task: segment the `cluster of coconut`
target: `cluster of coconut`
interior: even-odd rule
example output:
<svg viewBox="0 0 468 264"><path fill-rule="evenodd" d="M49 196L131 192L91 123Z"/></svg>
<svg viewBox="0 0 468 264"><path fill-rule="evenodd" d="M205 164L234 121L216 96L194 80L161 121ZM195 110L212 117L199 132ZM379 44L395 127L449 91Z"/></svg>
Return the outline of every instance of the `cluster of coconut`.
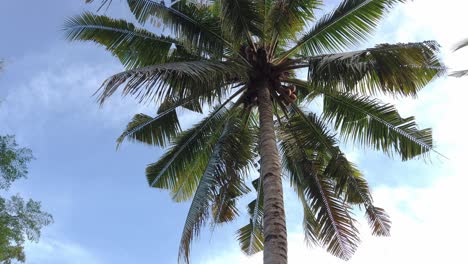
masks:
<svg viewBox="0 0 468 264"><path fill-rule="evenodd" d="M277 88L278 94L279 92L279 97L282 102L285 102L283 103L288 106L292 103L290 102L294 102L297 100L296 87L297 86L291 85L287 86L283 85L282 84L278 90Z"/></svg>

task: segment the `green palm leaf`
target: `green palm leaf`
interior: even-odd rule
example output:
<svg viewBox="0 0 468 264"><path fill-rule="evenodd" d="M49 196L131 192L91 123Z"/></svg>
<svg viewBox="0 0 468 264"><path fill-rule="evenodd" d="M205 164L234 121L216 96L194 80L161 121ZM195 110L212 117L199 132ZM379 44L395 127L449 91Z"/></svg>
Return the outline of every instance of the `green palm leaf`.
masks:
<svg viewBox="0 0 468 264"><path fill-rule="evenodd" d="M298 147L302 144L298 141L298 136L295 131L290 130L290 125L288 124L280 127L280 132L278 136L280 141L280 148L282 155L284 174L289 176L290 184L295 191L302 205L304 213L303 214L303 227L305 235L305 240L309 246L318 244L317 231L319 227L315 214L311 209L308 201L305 195L305 184L303 176L304 171L303 170L301 161L309 160L306 151L302 148ZM321 164L312 162L311 164L317 165L310 168L312 172L317 172Z"/></svg>
<svg viewBox="0 0 468 264"><path fill-rule="evenodd" d="M163 115L159 115L157 119L141 113L134 116L123 133L117 140L117 146L118 148L125 138L135 141L141 142L146 144L159 146L163 147L167 146L171 139L180 132L180 126L177 114L175 110Z"/></svg>
<svg viewBox="0 0 468 264"><path fill-rule="evenodd" d="M402 118L393 105L387 104L382 104L379 100L370 98L365 96L359 96L340 93L342 94L325 93L324 100L324 114L327 119L333 122L345 140L351 140L364 146L369 146L377 150L381 150L390 155L398 154L404 161L427 153L433 149L431 129L418 130L414 117Z"/></svg>
<svg viewBox="0 0 468 264"><path fill-rule="evenodd" d="M308 58L309 62L309 83L314 86L323 87L332 87L340 91L365 93L374 95L382 93L390 95L416 96L417 92L432 80L445 72L445 67L438 61L434 59L435 55L438 51L438 44L432 41L427 42L389 45L390 44L381 44L374 48L359 51L337 54L324 55Z"/></svg>
<svg viewBox="0 0 468 264"><path fill-rule="evenodd" d="M119 58L123 65L130 69L133 68L142 67L162 63L176 59L186 58L186 60L196 58L187 52L183 53L183 49L178 40L165 36L158 36L143 29L138 29L131 23L122 20L118 20L103 16L99 16L88 13L83 14L69 19L64 27L68 39L72 40L89 41L93 41L102 45L114 55ZM172 49L173 46L178 48Z"/></svg>
<svg viewBox="0 0 468 264"><path fill-rule="evenodd" d="M187 263L189 262L190 248L191 241L193 240L194 236L198 236L200 230L208 216L208 210L210 199L213 199L211 190L216 183L216 178L221 176L224 172L221 163L221 147L222 142L218 142L214 148L205 171L200 180L197 187L184 225L179 251L179 260L183 259ZM220 141L227 135L225 130L221 136Z"/></svg>
<svg viewBox="0 0 468 264"><path fill-rule="evenodd" d="M313 115L305 115L308 120L297 114L290 118L287 124L283 126L281 136L282 142L283 156L286 160L286 167L289 171L291 182L297 191L301 191L300 198L303 194L307 202L307 206L311 211L305 210L305 224L306 237L312 244L317 240L325 246L330 253L346 260L350 258L355 251L359 241L358 232L354 224L354 220L351 216L348 205L339 196L335 191L335 184L325 173L326 171L321 164L331 155L327 151L336 151L335 141L326 129L326 124ZM295 142L307 142L299 145ZM316 128L311 129L311 125ZM317 157L317 153L322 154Z"/></svg>
<svg viewBox="0 0 468 264"><path fill-rule="evenodd" d="M295 38L297 33L301 31L308 22L314 18L314 10L321 4L321 0L280 0L276 1L271 1L272 3L270 6L268 16L266 22L271 32L269 35L282 39L287 38Z"/></svg>
<svg viewBox="0 0 468 264"><path fill-rule="evenodd" d="M313 211L317 216L317 221L320 229L316 234L330 253L345 260L349 260L356 250L359 242L358 231L354 224L355 220L351 217L348 205L335 195L333 184L315 174L310 174L306 179L307 188L305 190L306 197L310 198L310 205Z"/></svg>
<svg viewBox="0 0 468 264"><path fill-rule="evenodd" d="M212 14L206 6L198 5L184 0L180 1L175 5L167 6L163 3L149 0L127 0L130 9L140 23L144 23L153 19L160 19L172 32L175 36L191 47L203 50L218 56L223 54L223 46L230 46L231 43L222 37L220 27L219 19Z"/></svg>
<svg viewBox="0 0 468 264"><path fill-rule="evenodd" d="M218 184L215 197L213 201L212 206L213 227L218 224L226 223L235 219L239 215L239 211L237 208L237 201L241 196L250 192L250 190L245 184L243 180L238 175L234 173L230 175L230 173L226 173L226 177L223 179L218 179ZM226 168L230 168L229 166Z"/></svg>
<svg viewBox="0 0 468 264"><path fill-rule="evenodd" d="M226 177L222 179L217 179L217 184L216 191L218 199L213 202L213 224L223 223L231 220L238 215L236 205L236 200L241 196L251 191L244 183L244 175L248 174L249 169L253 163L255 144L256 140L255 129L252 125L253 120L249 118L249 114L239 109L237 113L238 117L232 117L229 121L229 134L226 138L227 143L230 147L223 150L223 159L225 162Z"/></svg>
<svg viewBox="0 0 468 264"><path fill-rule="evenodd" d="M229 112L225 107L230 101L241 93L242 89L235 93L222 104L218 107L207 117L193 127L179 134L174 140L174 145L155 163L148 165L146 170L146 174L149 184L153 187L167 189L171 190L174 200L179 201L183 201L188 199L192 196L199 178L206 166L209 157L217 140L216 133L218 133L224 122L229 116ZM246 153L244 148L238 153ZM241 147L248 148L248 143ZM189 172L186 168L190 168Z"/></svg>
<svg viewBox="0 0 468 264"><path fill-rule="evenodd" d="M240 177L240 174L245 173L245 169L250 163L253 157L252 152L252 148L246 147L251 144L244 145L240 143L246 138L244 136L252 135L246 130L241 118L235 116L231 116L224 122L223 129L218 140L214 146L210 159L200 180L192 201L184 227L179 252L179 258L189 262L190 244L194 237L198 235L200 230L207 218L210 201L216 201L216 186L220 181L227 180L232 177ZM241 188L236 191L239 196L247 189ZM240 185L234 185L237 187L243 187Z"/></svg>
<svg viewBox="0 0 468 264"><path fill-rule="evenodd" d="M192 184L187 187L194 187L196 183L192 178L202 174L198 171L205 168L210 153L213 149L213 141L212 134L219 130L228 114L227 110L223 107L218 108L216 111L189 130L183 132L175 139L174 146L161 157L158 162L148 165L146 173L150 186L172 190L176 190L180 182L191 179ZM191 192L186 192L186 198L191 196ZM186 168L192 168L188 172ZM192 176L185 176L189 174Z"/></svg>
<svg viewBox="0 0 468 264"><path fill-rule="evenodd" d="M398 3L405 2L405 0L343 0L339 6L335 10L321 18L297 43L297 45L280 57L284 58L294 53L299 52L304 55L311 56L336 51L343 51L344 49L361 43L367 39L377 26L379 21Z"/></svg>
<svg viewBox="0 0 468 264"><path fill-rule="evenodd" d="M263 250L263 244L264 238L262 225L263 219L263 193L262 182L261 177L252 182L257 192L257 198L248 204L248 210L250 217L248 224L240 228L237 232L237 238L240 244L242 251L249 256L257 253Z"/></svg>
<svg viewBox="0 0 468 264"><path fill-rule="evenodd" d="M247 39L249 45L254 47L254 41L253 36L261 36L262 32L262 22L255 1L245 0L219 0L220 10L220 15L222 30L224 34L233 38L233 40L240 39Z"/></svg>
<svg viewBox="0 0 468 264"><path fill-rule="evenodd" d="M230 62L209 61L204 60L200 61L175 62L155 65L123 72L112 76L103 83L99 97L99 101L102 103L116 91L124 82L123 95L131 94L141 100L145 99L162 100L168 97L206 95L208 91L213 91L212 96L207 99L210 104L214 98L225 95L226 91L225 86L242 81L245 77L245 68L236 63Z"/></svg>
<svg viewBox="0 0 468 264"><path fill-rule="evenodd" d="M366 216L373 235L380 236L390 236L391 222L389 217L386 213L384 209L374 206L373 201L368 184L361 174L353 164L347 160L345 156L340 151L331 158L324 172L325 175L336 182L335 190L338 195L343 196L344 200L352 204L363 204L365 208Z"/></svg>
<svg viewBox="0 0 468 264"><path fill-rule="evenodd" d="M323 174L324 178L334 181L326 183L334 186L334 191L338 197L342 197L347 203L356 204L362 204L365 206L367 219L374 235L383 236L389 236L391 223L388 216L383 209L374 206L367 182L362 178L360 173L344 156L336 146L336 142L326 129L326 124L310 114L307 118L310 122L306 122L303 116L298 116L292 117L284 128L286 131L281 133L283 156L285 160L286 167L290 174L291 184L299 191L305 191L301 185L305 176L300 176L307 173ZM314 226L323 226L323 223L319 223L305 210L305 223L306 238L313 244L318 234L311 234ZM328 164L325 168L321 169L321 163ZM308 142L308 144L298 144L298 142ZM301 165L300 161L302 161L307 165ZM311 152L308 149L316 150Z"/></svg>
<svg viewBox="0 0 468 264"><path fill-rule="evenodd" d="M292 131L301 131L304 133L295 133L293 134L297 141L304 145L305 148L315 150L319 150L323 153L333 153L337 150L335 148L336 142L333 137L329 136L330 132L325 123L322 119L318 118L315 114L311 113L307 114L302 111L299 107L292 103L292 108L295 114L295 115L289 118L287 125Z"/></svg>
<svg viewBox="0 0 468 264"><path fill-rule="evenodd" d="M157 116L153 118L149 116L142 114L135 115L131 122L127 126L127 127L117 140L117 149L121 145L124 139L127 138L148 144L165 147L172 139L176 135L180 132L180 127L176 111L176 108L183 107L193 111L201 113L202 112L201 105L191 98L185 98L177 101L172 98L167 98L161 105L158 110Z"/></svg>

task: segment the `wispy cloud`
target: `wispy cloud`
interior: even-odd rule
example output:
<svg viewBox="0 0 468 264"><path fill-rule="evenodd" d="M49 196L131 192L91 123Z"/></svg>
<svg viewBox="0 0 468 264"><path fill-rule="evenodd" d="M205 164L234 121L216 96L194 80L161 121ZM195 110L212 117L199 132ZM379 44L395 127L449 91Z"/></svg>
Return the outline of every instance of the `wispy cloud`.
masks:
<svg viewBox="0 0 468 264"><path fill-rule="evenodd" d="M48 238L43 238L40 243L26 243L27 263L36 264L41 264L45 263L50 264L84 264L82 263L91 264L100 264L105 263L87 249L78 244L72 242L59 240Z"/></svg>

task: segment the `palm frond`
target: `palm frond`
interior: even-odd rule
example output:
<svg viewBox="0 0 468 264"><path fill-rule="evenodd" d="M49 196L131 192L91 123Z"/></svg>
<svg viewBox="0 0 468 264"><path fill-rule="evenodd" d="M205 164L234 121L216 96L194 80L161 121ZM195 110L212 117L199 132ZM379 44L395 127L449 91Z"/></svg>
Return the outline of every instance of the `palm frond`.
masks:
<svg viewBox="0 0 468 264"><path fill-rule="evenodd" d="M295 39L297 34L304 29L308 22L314 18L314 9L318 7L321 3L321 0L280 0L276 1L272 1L270 5L269 11L265 22L266 26L265 35L266 37L270 36L267 43L273 47L277 46L279 41L285 41L285 39Z"/></svg>
<svg viewBox="0 0 468 264"><path fill-rule="evenodd" d="M324 172L325 176L331 179L336 183L335 187L335 191L339 196L343 196L344 200L349 203L354 204L364 205L367 219L373 235L380 236L390 236L391 222L389 217L386 213L384 209L374 206L373 201L369 187L366 181L361 174L353 164L347 160L345 156L340 152L338 152L329 160Z"/></svg>
<svg viewBox="0 0 468 264"><path fill-rule="evenodd" d="M289 119L288 123L281 127L279 135L285 168L289 173L291 184L299 195L299 198L304 195L304 180L309 173L320 175L325 179L330 180L329 184L334 185L334 192L337 197L342 197L343 201L350 204L364 205L368 221L374 235L383 236L388 236L390 233L391 222L388 216L383 209L374 206L372 197L367 183L355 166L347 160L338 147L335 140L329 131L325 130L326 123L313 115L309 115L310 122L305 122L303 118L295 116ZM304 224L307 241L314 244L319 234L314 232L313 227L319 227L321 226L306 208L304 208ZM332 147L325 148L321 141L328 141L327 145ZM315 129L310 128L310 123L315 124ZM308 145L302 142L313 142ZM321 131L320 135L315 131Z"/></svg>
<svg viewBox="0 0 468 264"><path fill-rule="evenodd" d="M197 160L206 161L209 154L212 150L213 140L216 140L215 131L219 130L225 120L228 116L228 111L225 106L237 94L234 94L231 98L214 110L210 115L194 126L178 135L174 142L174 146L163 155L158 162L148 165L146 173L150 186L160 188L174 190L177 186L177 182L182 181L186 172L186 168L192 167L199 168L205 166L193 166L192 162ZM197 173L192 170L189 172L196 176Z"/></svg>
<svg viewBox="0 0 468 264"><path fill-rule="evenodd" d="M326 170L323 165L328 161L337 150L336 141L326 128L326 123L313 114L298 113L300 109L295 109L296 115L292 116L285 125L280 128L281 147L285 161L286 168L289 172L291 183L296 191L302 192L307 202L307 206L312 212L305 211L305 226L306 238L312 243L318 240L332 254L346 260L350 258L355 251L359 242L358 233L348 205L335 191L335 182L325 174Z"/></svg>
<svg viewBox="0 0 468 264"><path fill-rule="evenodd" d="M252 182L257 192L257 198L248 204L248 210L250 217L248 224L240 228L237 232L237 238L241 247L242 251L247 255L252 255L257 253L263 250L263 243L264 239L263 230L263 196L262 179L261 177Z"/></svg>
<svg viewBox="0 0 468 264"><path fill-rule="evenodd" d="M173 137L179 133L180 133L180 124L175 109L163 115L159 115L155 118L141 113L134 116L122 134L117 140L117 149L126 137L130 140L136 141L151 145L166 147Z"/></svg>
<svg viewBox="0 0 468 264"><path fill-rule="evenodd" d="M328 162L323 174L336 182L335 191L338 195L343 197L346 202L359 205L367 203L372 203L372 199L368 185L358 169L350 162L346 158L344 154L339 151L336 151Z"/></svg>
<svg viewBox="0 0 468 264"><path fill-rule="evenodd" d="M269 13L275 1L271 0L257 0L259 1L255 1L257 7L261 22L262 27L261 29L262 31L260 40L261 42L265 42L265 38L267 30L267 22Z"/></svg>
<svg viewBox="0 0 468 264"><path fill-rule="evenodd" d="M196 100L198 98L192 98L188 97L182 98L168 97L162 102L163 103L159 106L157 114L159 115L168 111L174 110L175 108L179 107L195 112L199 113L203 113L203 111L202 106L200 102Z"/></svg>
<svg viewBox="0 0 468 264"><path fill-rule="evenodd" d="M333 136L330 136L330 132L325 122L319 117L312 113L307 114L303 112L304 111L294 104L290 105L295 113L295 115L289 118L287 125L290 130L299 132L300 131L303 133L294 133L297 140L297 142L301 142L305 148L315 150L319 150L323 153L329 153L330 155L336 151L335 149L336 141Z"/></svg>
<svg viewBox="0 0 468 264"><path fill-rule="evenodd" d="M257 5L256 5L255 1L245 0L219 0L220 4L220 15L223 34L232 38L233 43L241 44L239 40L247 39L249 45L254 47L254 41L253 36L261 36L262 32L262 23Z"/></svg>
<svg viewBox="0 0 468 264"><path fill-rule="evenodd" d="M465 40L461 41L455 45L453 50L456 51L467 46L468 46L468 39L463 39Z"/></svg>
<svg viewBox="0 0 468 264"><path fill-rule="evenodd" d="M317 173L320 168L320 164L314 162L307 157L307 154L304 148L298 147L302 144L298 140L297 133L289 129L289 125L284 125L280 127L278 135L280 142L280 150L282 157L284 174L288 176L291 186L298 196L303 208L303 227L305 235L305 241L310 246L318 244L317 231L319 227L318 224L317 219L314 213L311 209L307 198L306 198L304 189L306 185L303 178L304 173L301 161L309 160L314 166L309 168L309 173Z"/></svg>
<svg viewBox="0 0 468 264"><path fill-rule="evenodd" d="M376 207L372 205L370 205L366 207L366 216L369 224L371 228L372 234L375 236L390 236L390 232L391 222L389 217L386 212L382 208Z"/></svg>
<svg viewBox="0 0 468 264"><path fill-rule="evenodd" d="M166 147L168 143L172 141L173 137L180 132L180 127L176 110L178 107L182 107L198 113L202 113L201 105L195 100L195 98L183 98L178 100L173 98L167 98L160 106L157 113L157 116L153 118L144 114L135 115L131 122L127 126L125 130L117 140L117 149L119 148L125 138L156 146Z"/></svg>
<svg viewBox="0 0 468 264"><path fill-rule="evenodd" d="M149 184L153 187L171 190L172 199L177 202L184 201L192 197L195 190L208 161L210 154L217 139L216 134L222 126L223 122L229 117L229 111L234 111L235 104L228 112L226 105L234 98L240 94L243 90L241 89L233 95L217 108L206 118L190 129L183 132L176 137L174 141L174 146L170 149L155 163L148 165L146 170L146 174ZM246 155L246 150L250 147L249 143L238 147L242 150L237 149L239 155L241 154ZM239 158L239 162L246 161Z"/></svg>
<svg viewBox="0 0 468 264"><path fill-rule="evenodd" d="M451 73L450 72L450 76L459 78L463 77L468 76L468 70L461 70L459 71L455 71Z"/></svg>
<svg viewBox="0 0 468 264"><path fill-rule="evenodd" d="M303 55L309 56L322 54L328 52L342 51L346 49L357 45L367 40L370 35L375 29L384 16L397 4L406 0L343 0L339 6L330 13L325 15L298 41L296 46L283 54L280 58L285 58L295 53L299 52Z"/></svg>
<svg viewBox="0 0 468 264"><path fill-rule="evenodd" d="M229 176L230 173L226 173L226 179L218 179L218 185L215 197L212 203L212 207L213 227L218 224L226 223L235 219L239 215L239 211L237 208L237 199L243 195L249 193L250 189L246 185L240 177L240 175L232 174Z"/></svg>
<svg viewBox="0 0 468 264"><path fill-rule="evenodd" d="M216 183L216 178L224 173L223 169L221 166L221 142L227 131L225 130L221 136L219 141L214 148L206 168L199 182L192 201L183 229L179 250L179 260L184 260L187 264L189 261L191 243L194 237L198 236L201 228L209 215L209 203L211 199L213 199L212 189Z"/></svg>
<svg viewBox="0 0 468 264"><path fill-rule="evenodd" d="M253 138L249 130L246 130L241 118L237 118L235 115L225 120L222 133L214 146L211 156L204 172L199 182L184 226L179 253L179 259L188 262L190 253L190 245L193 238L199 234L201 228L205 222L208 215L210 201L216 201L217 195L216 187L219 182L229 181L229 178L235 178L240 177L240 174L244 172L253 158L252 147L246 147L252 144L243 145L243 141L245 136ZM236 190L235 194L240 195L246 190L242 188ZM243 187L238 184L233 187Z"/></svg>
<svg viewBox="0 0 468 264"><path fill-rule="evenodd" d="M124 84L123 93L124 96L129 94L141 99L163 100L168 97L185 97L194 96L202 94L206 96L208 91L213 91L212 96L207 98L209 103L212 103L214 99L225 94L228 90L223 86L239 82L246 78L246 69L240 65L233 62L225 62L201 60L200 61L175 62L156 65L125 71L112 76L104 82L99 92L98 100L102 103L114 93L120 86Z"/></svg>
<svg viewBox="0 0 468 264"><path fill-rule="evenodd" d="M427 85L431 80L445 73L446 69L436 57L439 47L437 43L433 41L428 41L419 43L395 44L394 45L384 44L379 45L374 48L352 52L311 57L307 58L309 61L309 75L308 80L313 86L324 87L333 87L333 89L344 92L357 92L365 94L377 95L382 93L393 96L399 95L406 96L416 96L418 91Z"/></svg>
<svg viewBox="0 0 468 264"><path fill-rule="evenodd" d="M324 95L324 116L335 124L335 128L339 130L342 137L346 140L352 140L364 146L368 146L377 150L381 150L390 155L398 154L404 161L427 153L433 149L431 129L418 129L414 117L402 118L393 105L387 104L382 104L379 100L370 98L365 96L359 96L341 93L341 94L330 93L326 92Z"/></svg>
<svg viewBox="0 0 468 264"><path fill-rule="evenodd" d="M129 68L134 68L147 66L155 64L163 63L175 58L181 59L180 57L187 59L192 59L196 57L188 52L181 54L183 48L177 40L167 36L158 36L143 29L136 28L133 24L123 20L114 19L104 16L99 16L87 12L75 17L69 18L64 27L68 40L92 41L102 45L121 61L123 65Z"/></svg>
<svg viewBox="0 0 468 264"><path fill-rule="evenodd" d="M320 244L319 239L317 234L317 230L319 230L319 226L320 224L313 210L311 209L306 197L303 187L306 186L302 183L296 192L299 198L303 208L303 226L305 237L306 244L309 246L314 246ZM298 186L300 185L295 185Z"/></svg>
<svg viewBox="0 0 468 264"><path fill-rule="evenodd" d="M213 205L213 219L213 224L222 223L228 221L227 216L237 216L237 210L234 204L239 197L251 191L245 184L243 177L248 174L249 170L252 166L255 155L255 142L257 142L255 129L252 125L252 119L244 116L248 114L239 109L236 117L232 117L229 121L228 126L228 135L225 140L229 148L223 149L223 160L225 163L226 177L223 179L218 179L217 189L216 192L219 198ZM224 209L219 211L219 208ZM222 201L222 203L217 202Z"/></svg>
<svg viewBox="0 0 468 264"><path fill-rule="evenodd" d="M317 218L317 222L320 230L316 234L327 249L327 251L336 256L345 260L349 260L356 250L359 242L358 231L354 224L355 220L351 217L350 209L347 204L343 202L340 198L335 195L333 184L328 180L320 177L316 174L312 174L305 178L307 186L305 190L305 194L310 200L310 206L315 213Z"/></svg>
<svg viewBox="0 0 468 264"><path fill-rule="evenodd" d="M223 38L220 27L219 19L214 17L207 6L197 5L188 1L180 1L175 5L166 6L163 2L159 2L148 0L127 0L130 9L140 23L144 23L155 19L160 19L165 27L169 28L174 36L183 41L185 45L192 47L196 47L215 56L222 55L224 46L231 46L230 42Z"/></svg>

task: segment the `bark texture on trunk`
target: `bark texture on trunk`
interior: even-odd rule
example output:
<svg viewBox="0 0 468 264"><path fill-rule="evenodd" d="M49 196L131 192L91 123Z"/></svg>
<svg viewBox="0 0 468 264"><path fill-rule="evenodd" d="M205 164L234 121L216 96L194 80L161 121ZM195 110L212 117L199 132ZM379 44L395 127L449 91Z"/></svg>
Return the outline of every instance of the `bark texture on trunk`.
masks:
<svg viewBox="0 0 468 264"><path fill-rule="evenodd" d="M268 87L265 84L258 92L258 106L260 118L260 145L261 167L261 172L263 179L263 187L264 199L263 203L264 209L264 264L287 264L287 236L285 214L284 208L280 158L278 152L275 131L274 131L272 103Z"/></svg>

